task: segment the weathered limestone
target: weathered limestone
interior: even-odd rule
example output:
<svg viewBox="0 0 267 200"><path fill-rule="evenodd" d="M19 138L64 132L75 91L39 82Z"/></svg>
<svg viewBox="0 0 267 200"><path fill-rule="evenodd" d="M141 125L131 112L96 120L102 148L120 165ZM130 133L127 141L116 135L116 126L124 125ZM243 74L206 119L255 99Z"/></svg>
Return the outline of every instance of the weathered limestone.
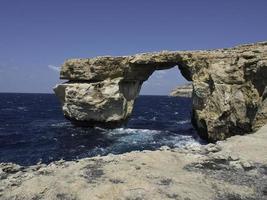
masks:
<svg viewBox="0 0 267 200"><path fill-rule="evenodd" d="M203 51L178 51L172 52L166 51L155 53L151 53L139 54L131 56L111 57L107 56L87 59L71 59L66 61L63 65L61 71L61 79L65 79L70 80L66 83L56 86L55 91L62 103L64 115L75 123L82 125L93 126L97 125L106 126L118 126L125 122L131 114L135 98L137 97L143 82L156 70L161 70L178 66L182 74L188 81L192 81L193 85L193 111L192 122L199 132L200 136L211 141L221 140L232 135L249 133L259 128L267 122L267 42L238 46L233 48Z"/></svg>
<svg viewBox="0 0 267 200"><path fill-rule="evenodd" d="M182 97L186 97L188 98L192 97L193 88L192 84L185 84L187 85L178 86L174 89L171 91L170 96Z"/></svg>
<svg viewBox="0 0 267 200"><path fill-rule="evenodd" d="M138 94L141 86L139 81L124 82L119 78L114 78L96 82L88 83L84 82L78 83L67 83L59 85L54 89L61 102L63 106L63 111L65 116L77 125L92 126L98 125L99 126L106 126L110 127L117 126L121 125L128 118L132 111L134 100Z"/></svg>
<svg viewBox="0 0 267 200"><path fill-rule="evenodd" d="M201 200L267 200L267 125L266 125L254 134L243 136L235 136L217 144L199 145L190 145L185 148L173 149L164 146L157 150L153 151L133 151L128 153L117 155L110 154L106 156L79 159L72 161L59 160L48 164L39 164L31 166L20 166L13 163L0 163L0 200L40 199L44 200L59 199L91 200L130 199L160 200L164 199Z"/></svg>

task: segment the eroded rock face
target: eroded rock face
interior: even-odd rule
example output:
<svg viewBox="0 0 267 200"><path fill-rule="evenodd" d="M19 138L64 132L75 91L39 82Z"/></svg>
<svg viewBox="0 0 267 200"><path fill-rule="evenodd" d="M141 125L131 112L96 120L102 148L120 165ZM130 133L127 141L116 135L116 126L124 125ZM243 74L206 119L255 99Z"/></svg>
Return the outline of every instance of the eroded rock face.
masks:
<svg viewBox="0 0 267 200"><path fill-rule="evenodd" d="M187 85L178 86L174 89L171 91L170 96L182 97L186 97L188 98L192 97L192 94L193 88L192 84L185 84Z"/></svg>
<svg viewBox="0 0 267 200"><path fill-rule="evenodd" d="M114 127L119 126L124 123L132 112L133 106L134 101L140 90L140 81L134 81L128 82L124 81L120 78L116 78L112 79L108 79L101 81L89 83L85 82L75 83L66 83L58 85L54 90L56 94L61 101L64 115L74 123L78 125L85 126L99 126Z"/></svg>
<svg viewBox="0 0 267 200"><path fill-rule="evenodd" d="M63 108L64 115L71 120L79 125L93 126L97 125L104 126L118 126L125 122L132 112L134 101L138 95L143 82L156 70L162 70L178 66L182 74L188 81L192 81L193 85L193 111L192 122L198 131L200 136L211 141L221 140L232 135L249 133L259 128L267 122L267 42L263 42L249 45L238 46L233 48L204 51L178 51L172 52L166 51L155 53L151 53L139 54L131 56L111 57L99 57L87 59L71 59L66 61L61 68L61 79L65 79L70 80L66 83L55 86L55 92L61 101Z"/></svg>

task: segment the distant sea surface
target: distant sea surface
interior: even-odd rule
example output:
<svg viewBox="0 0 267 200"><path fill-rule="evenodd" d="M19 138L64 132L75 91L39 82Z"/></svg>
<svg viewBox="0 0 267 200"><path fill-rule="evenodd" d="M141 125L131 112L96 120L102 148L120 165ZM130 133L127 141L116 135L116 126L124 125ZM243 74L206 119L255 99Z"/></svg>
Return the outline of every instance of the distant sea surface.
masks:
<svg viewBox="0 0 267 200"><path fill-rule="evenodd" d="M181 148L186 145L199 144L200 141L190 122L191 102L191 98L185 98L162 96L140 96L136 101L132 116L127 125L123 128L111 129L76 127L63 117L59 100L52 94L14 94L0 93L0 162L12 162L23 165L32 165L38 162L49 163L53 161L62 159L67 160L71 160L99 155L118 154L138 150L154 150L164 145L174 148Z"/></svg>

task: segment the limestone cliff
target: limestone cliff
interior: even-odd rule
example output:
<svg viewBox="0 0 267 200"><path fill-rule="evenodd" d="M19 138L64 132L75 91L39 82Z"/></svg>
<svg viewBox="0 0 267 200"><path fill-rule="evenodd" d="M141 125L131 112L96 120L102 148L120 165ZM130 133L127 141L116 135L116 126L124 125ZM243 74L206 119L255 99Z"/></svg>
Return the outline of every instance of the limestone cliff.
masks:
<svg viewBox="0 0 267 200"><path fill-rule="evenodd" d="M192 84L185 84L187 85L178 86L174 89L171 91L170 96L183 97L192 97L192 93L193 89Z"/></svg>
<svg viewBox="0 0 267 200"><path fill-rule="evenodd" d="M253 44L234 47L235 48L200 51L167 51L116 57L107 56L85 59L72 59L68 60L62 65L60 78L70 80L67 82L56 86L54 90L61 101L63 109L64 115L73 122L79 125L93 126L97 125L104 126L118 126L127 121L132 111L135 99L138 95L143 82L156 70L162 70L178 66L182 74L188 81L192 81L193 85L193 95L192 122L198 131L201 137L212 141L221 140L232 135L249 133L264 125L267 121L267 42L263 42Z"/></svg>

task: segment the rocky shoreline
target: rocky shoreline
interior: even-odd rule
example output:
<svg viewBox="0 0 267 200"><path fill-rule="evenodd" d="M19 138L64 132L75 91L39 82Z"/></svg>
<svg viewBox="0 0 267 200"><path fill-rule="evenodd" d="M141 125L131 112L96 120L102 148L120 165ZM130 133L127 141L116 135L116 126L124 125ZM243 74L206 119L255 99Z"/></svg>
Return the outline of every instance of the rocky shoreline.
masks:
<svg viewBox="0 0 267 200"><path fill-rule="evenodd" d="M170 149L167 147L163 147L156 151L131 152L120 155L111 155L100 157L87 158L74 161L64 161L62 160L51 163L49 165L41 164L25 167L10 163L0 163L0 199L6 200L13 199L65 199L79 200L88 199L125 199L129 200L150 199L172 199L195 200L201 199L205 200L221 200L225 199L248 200L263 200L267 198L267 124L258 131L258 132L244 136L234 136L224 141L213 144L194 146L188 146L183 149Z"/></svg>
<svg viewBox="0 0 267 200"><path fill-rule="evenodd" d="M121 200L164 199L199 200L267 200L267 194L267 91L267 41L248 45L237 46L232 48L200 51L166 51L115 57L108 56L83 59L71 59L66 61L61 68L61 78L69 81L55 86L55 93L61 102L64 116L79 126L119 126L127 121L131 115L135 100L143 83L156 70L163 70L178 66L183 76L193 84L192 101L192 123L200 136L208 141L223 141L206 145L193 145L178 149L174 149L164 146L154 151L135 151L119 155L107 155L70 161L58 160L47 165L41 163L31 166L20 166L13 163L0 163L0 199L7 200L41 199L84 200L112 199ZM256 133L240 136L257 131Z"/></svg>

